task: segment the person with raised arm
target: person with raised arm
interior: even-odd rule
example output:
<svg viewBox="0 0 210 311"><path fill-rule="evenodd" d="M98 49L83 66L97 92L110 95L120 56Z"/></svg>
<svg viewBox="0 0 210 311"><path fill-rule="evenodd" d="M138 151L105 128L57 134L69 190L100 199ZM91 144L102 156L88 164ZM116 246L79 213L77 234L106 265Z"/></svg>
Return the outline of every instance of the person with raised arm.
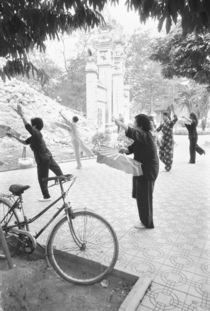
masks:
<svg viewBox="0 0 210 311"><path fill-rule="evenodd" d="M9 132L7 135L14 138L21 143L26 145L30 145L31 148L34 154L34 157L37 164L37 169L38 179L41 190L43 198L38 201L46 201L50 200L50 195L48 189L48 183L45 179L49 176L49 169L57 176L64 175L60 167L54 159L51 153L47 147L42 135L41 131L43 128L44 124L42 119L37 117L31 119L31 124L27 121L25 117L21 106L17 104L17 109L14 109L21 118L24 124L26 129L30 134L31 136L24 140L16 136Z"/></svg>
<svg viewBox="0 0 210 311"><path fill-rule="evenodd" d="M127 149L124 148L119 152L129 154L134 154L134 159L142 164L143 175L139 176L133 176L133 182L132 197L136 199L140 221L141 222L134 227L137 229L144 228L150 229L154 228L153 216L153 193L155 181L158 175L159 171L159 160L157 154L157 150L153 135L151 131L152 129L150 120L148 116L144 114L140 114L135 117L134 127L128 126L119 120L114 118L113 119L117 125L124 129L126 136L134 141Z"/></svg>
<svg viewBox="0 0 210 311"><path fill-rule="evenodd" d="M77 164L77 169L81 169L82 166L81 161L80 155L80 151L84 151L85 152L87 156L91 157L94 156L93 152L84 144L80 137L79 131L78 130L77 123L79 120L80 119L76 116L73 116L72 121L66 118L62 112L60 112L60 114L63 119L65 123L66 124L61 124L57 123L57 125L68 130L70 134L73 148L74 149L75 157Z"/></svg>
<svg viewBox="0 0 210 311"><path fill-rule="evenodd" d="M195 164L196 162L196 152L200 154L200 155L205 154L205 150L202 149L197 143L198 139L197 128L198 122L196 114L192 112L189 117L189 118L182 116L182 121L183 119L186 129L187 127L188 132L189 142L190 142L189 147L190 158L189 163L191 164Z"/></svg>

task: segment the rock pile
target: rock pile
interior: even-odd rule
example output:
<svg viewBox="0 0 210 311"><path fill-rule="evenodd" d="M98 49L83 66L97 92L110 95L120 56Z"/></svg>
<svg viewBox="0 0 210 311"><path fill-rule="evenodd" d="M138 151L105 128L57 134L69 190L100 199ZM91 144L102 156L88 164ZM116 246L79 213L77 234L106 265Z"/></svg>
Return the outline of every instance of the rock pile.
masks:
<svg viewBox="0 0 210 311"><path fill-rule="evenodd" d="M74 111L63 106L59 103L44 95L28 86L26 83L13 79L15 80L4 82L0 81L0 125L5 125L9 126L16 131L20 133L23 138L27 138L28 134L23 125L22 121L13 109L17 104L21 102L25 116L29 122L32 117L41 117L44 121L43 135L47 145L57 159L58 161L67 160L71 153L73 153L71 146L70 134L65 130L56 126L54 122L62 122L59 112L62 110L64 114L67 118L71 119L73 115L78 115L80 120L79 125L81 136L86 143L91 147L91 139L96 130L94 124L88 122L85 118ZM22 154L23 146L12 138L6 137L0 137L0 161L4 163L0 167L1 170L14 168ZM31 152L27 146L27 155L32 156Z"/></svg>

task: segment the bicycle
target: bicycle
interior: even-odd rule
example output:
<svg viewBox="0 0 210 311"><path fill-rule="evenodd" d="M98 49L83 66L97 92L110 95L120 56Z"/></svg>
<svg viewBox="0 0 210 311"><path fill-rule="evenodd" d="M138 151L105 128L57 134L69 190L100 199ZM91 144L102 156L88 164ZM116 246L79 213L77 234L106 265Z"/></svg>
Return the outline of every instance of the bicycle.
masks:
<svg viewBox="0 0 210 311"><path fill-rule="evenodd" d="M54 201L40 212L31 218L27 218L24 211L22 194L31 186L16 185L12 185L8 188L11 194L3 194L0 198L0 213L3 214L0 222L12 255L16 254L19 251L29 254L35 250L37 245L37 239L60 213L64 210L64 215L55 224L49 234L46 245L45 250L47 260L58 275L67 281L72 282L77 284L90 285L100 281L113 269L117 260L119 250L117 236L109 223L99 215L87 209L79 210L73 210L70 202L66 203L66 196L77 178L72 175L68 174L66 175L58 176L47 178L48 181L54 181L54 183L48 187L60 184L61 195ZM29 225L38 219L60 200L63 201L62 205L45 225L33 236L29 230ZM64 190L64 183L70 182L66 190ZM18 219L21 211L22 220Z"/></svg>

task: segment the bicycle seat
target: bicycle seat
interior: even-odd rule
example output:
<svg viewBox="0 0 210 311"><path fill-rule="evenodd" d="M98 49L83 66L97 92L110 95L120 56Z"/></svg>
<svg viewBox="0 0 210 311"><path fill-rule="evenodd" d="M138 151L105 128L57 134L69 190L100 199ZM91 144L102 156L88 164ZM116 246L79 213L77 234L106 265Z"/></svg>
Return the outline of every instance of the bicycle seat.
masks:
<svg viewBox="0 0 210 311"><path fill-rule="evenodd" d="M23 194L24 191L30 188L30 186L29 185L25 185L25 186L17 184L14 184L9 187L9 191L14 195L20 196L19 195Z"/></svg>

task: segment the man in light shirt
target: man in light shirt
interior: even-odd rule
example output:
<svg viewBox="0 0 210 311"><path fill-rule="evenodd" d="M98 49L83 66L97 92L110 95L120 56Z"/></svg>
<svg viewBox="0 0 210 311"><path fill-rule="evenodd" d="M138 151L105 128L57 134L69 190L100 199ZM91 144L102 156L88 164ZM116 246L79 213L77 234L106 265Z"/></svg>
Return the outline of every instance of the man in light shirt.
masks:
<svg viewBox="0 0 210 311"><path fill-rule="evenodd" d="M61 111L60 114L63 119L65 123L63 126L65 128L69 131L71 137L72 145L74 149L75 157L77 164L77 169L81 169L82 166L80 156L80 152L81 150L85 152L87 156L91 157L94 156L93 152L84 144L80 137L79 131L78 130L77 123L79 120L80 119L76 116L73 116L72 121L68 120L63 114Z"/></svg>

